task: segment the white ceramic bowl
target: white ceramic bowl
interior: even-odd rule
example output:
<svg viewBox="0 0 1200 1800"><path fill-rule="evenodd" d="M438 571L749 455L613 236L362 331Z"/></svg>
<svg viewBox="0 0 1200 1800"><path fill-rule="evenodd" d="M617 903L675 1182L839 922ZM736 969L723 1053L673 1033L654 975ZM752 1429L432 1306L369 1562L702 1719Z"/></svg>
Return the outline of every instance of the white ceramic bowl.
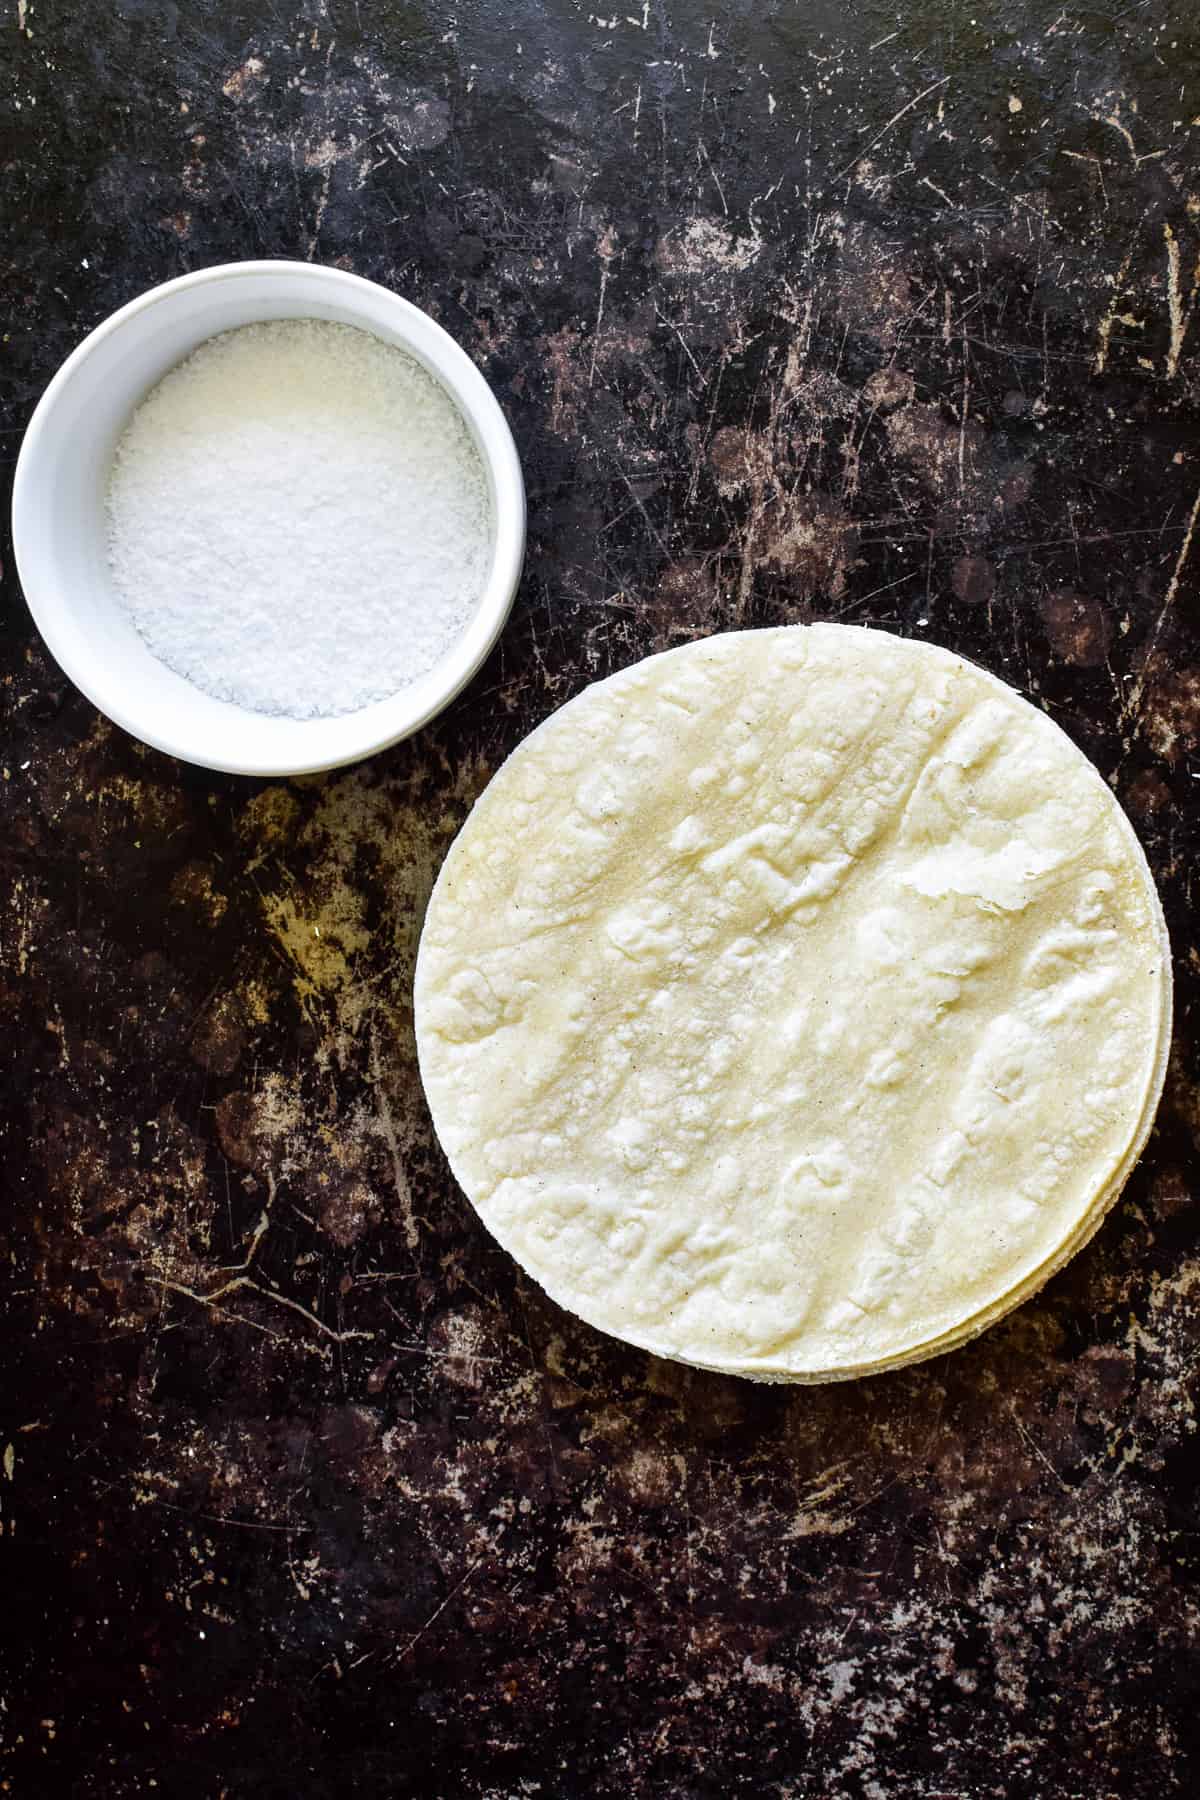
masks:
<svg viewBox="0 0 1200 1800"><path fill-rule="evenodd" d="M507 423L487 383L461 348L424 312L375 283L331 267L290 261L258 261L221 265L166 282L124 306L93 331L63 364L43 395L22 442L13 494L13 537L18 572L35 622L60 667L98 708L143 742L204 767L254 776L322 770L356 760L417 730L445 706L477 672L505 623L520 575L525 537L525 500L519 461ZM114 445L131 413L152 385L203 341L224 330L264 320L299 317L329 319L365 329L415 356L454 398L474 438L486 471L493 511L493 547L489 575L473 618L458 642L428 674L400 692L344 716L300 720L260 714L209 696L157 659L140 637L114 591L108 563L105 494Z"/></svg>

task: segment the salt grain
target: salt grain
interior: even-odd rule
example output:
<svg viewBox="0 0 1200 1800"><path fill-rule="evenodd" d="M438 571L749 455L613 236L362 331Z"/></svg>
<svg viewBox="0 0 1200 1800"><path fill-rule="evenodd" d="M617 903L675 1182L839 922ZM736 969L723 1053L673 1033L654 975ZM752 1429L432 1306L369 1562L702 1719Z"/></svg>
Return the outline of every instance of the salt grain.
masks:
<svg viewBox="0 0 1200 1800"><path fill-rule="evenodd" d="M347 713L396 692L428 672L462 634L482 593L490 558L492 524L485 473L465 423L447 392L409 355L356 328L314 319L250 325L212 338L163 378L135 411L117 446L108 490L109 554L116 590L141 635L158 658L209 694L264 713L312 718Z"/></svg>

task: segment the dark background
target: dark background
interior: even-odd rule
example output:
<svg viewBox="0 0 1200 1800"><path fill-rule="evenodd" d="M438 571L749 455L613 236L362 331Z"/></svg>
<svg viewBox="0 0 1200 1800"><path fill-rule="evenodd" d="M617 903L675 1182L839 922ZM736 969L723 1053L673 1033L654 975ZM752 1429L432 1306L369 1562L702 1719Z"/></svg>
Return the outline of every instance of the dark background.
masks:
<svg viewBox="0 0 1200 1800"><path fill-rule="evenodd" d="M381 280L430 310L479 362L512 419L530 487L529 563L511 625L470 692L419 738L347 773L265 785L181 767L108 726L65 682L31 629L6 548L0 676L0 1000L4 1016L0 1522L5 1552L2 1793L450 1797L1140 1796L1195 1792L1199 1770L1197 1081L1192 913L1200 749L1198 369L1200 62L1192 4L842 6L771 1L499 0L5 1L0 9L0 453L9 472L30 410L60 359L110 310L160 279L232 257L312 256ZM813 617L858 620L960 649L1031 695L1096 761L1133 817L1159 879L1177 953L1177 1050L1156 1136L1102 1234L1043 1295L967 1350L887 1379L793 1392L695 1374L621 1348L554 1309L489 1242L436 1151L414 1070L409 985L421 910L444 848L491 772L530 727L596 676L699 633Z"/></svg>

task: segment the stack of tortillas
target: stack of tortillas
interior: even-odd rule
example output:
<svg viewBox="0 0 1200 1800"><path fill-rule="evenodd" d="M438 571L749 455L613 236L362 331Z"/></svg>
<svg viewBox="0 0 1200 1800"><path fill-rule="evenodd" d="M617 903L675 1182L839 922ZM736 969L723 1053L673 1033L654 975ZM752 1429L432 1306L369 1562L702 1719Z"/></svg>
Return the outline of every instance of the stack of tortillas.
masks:
<svg viewBox="0 0 1200 1800"><path fill-rule="evenodd" d="M416 973L416 1022L421 1069L438 1134L455 1174L490 1230L554 1299L597 1327L668 1358L765 1379L813 1381L866 1374L945 1350L978 1332L1039 1288L1095 1231L1146 1141L1164 1077L1171 1014L1168 942L1152 878L1133 831L1099 774L1052 722L997 679L944 650L857 628L818 625L722 635L653 657L589 688L533 732L495 776L451 849L429 905Z"/></svg>

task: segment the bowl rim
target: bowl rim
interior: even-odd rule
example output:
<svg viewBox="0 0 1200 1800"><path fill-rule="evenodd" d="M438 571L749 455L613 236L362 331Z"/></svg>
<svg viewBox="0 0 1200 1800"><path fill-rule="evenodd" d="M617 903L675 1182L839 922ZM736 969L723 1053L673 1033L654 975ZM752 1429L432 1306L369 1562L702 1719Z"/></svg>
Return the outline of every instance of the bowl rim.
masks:
<svg viewBox="0 0 1200 1800"><path fill-rule="evenodd" d="M37 402L22 439L13 480L11 518L14 561L29 612L54 661L92 704L136 739L180 760L219 772L261 777L313 773L354 763L415 733L448 706L474 677L492 649L511 611L522 569L525 544L526 502L520 462L508 422L488 382L460 344L428 313L383 284L331 265L288 258L265 258L215 264L159 283L120 306L91 330L58 366ZM466 418L488 472L494 496L493 545L490 569L471 621L431 674L444 677L419 706L406 705L406 688L355 712L309 720L286 719L294 734L310 724L338 741L307 759L265 751L232 760L138 722L135 689L98 677L82 654L38 553L30 548L35 490L48 473L45 440L55 412L81 367L106 340L138 318L186 290L267 277L285 283L295 278L336 290L343 299L369 298L389 311L399 346L408 349L440 380ZM364 308L359 328L378 333L380 321L368 319ZM210 336L240 327L217 324ZM277 715L262 714L267 732ZM240 717L256 716L238 707Z"/></svg>

